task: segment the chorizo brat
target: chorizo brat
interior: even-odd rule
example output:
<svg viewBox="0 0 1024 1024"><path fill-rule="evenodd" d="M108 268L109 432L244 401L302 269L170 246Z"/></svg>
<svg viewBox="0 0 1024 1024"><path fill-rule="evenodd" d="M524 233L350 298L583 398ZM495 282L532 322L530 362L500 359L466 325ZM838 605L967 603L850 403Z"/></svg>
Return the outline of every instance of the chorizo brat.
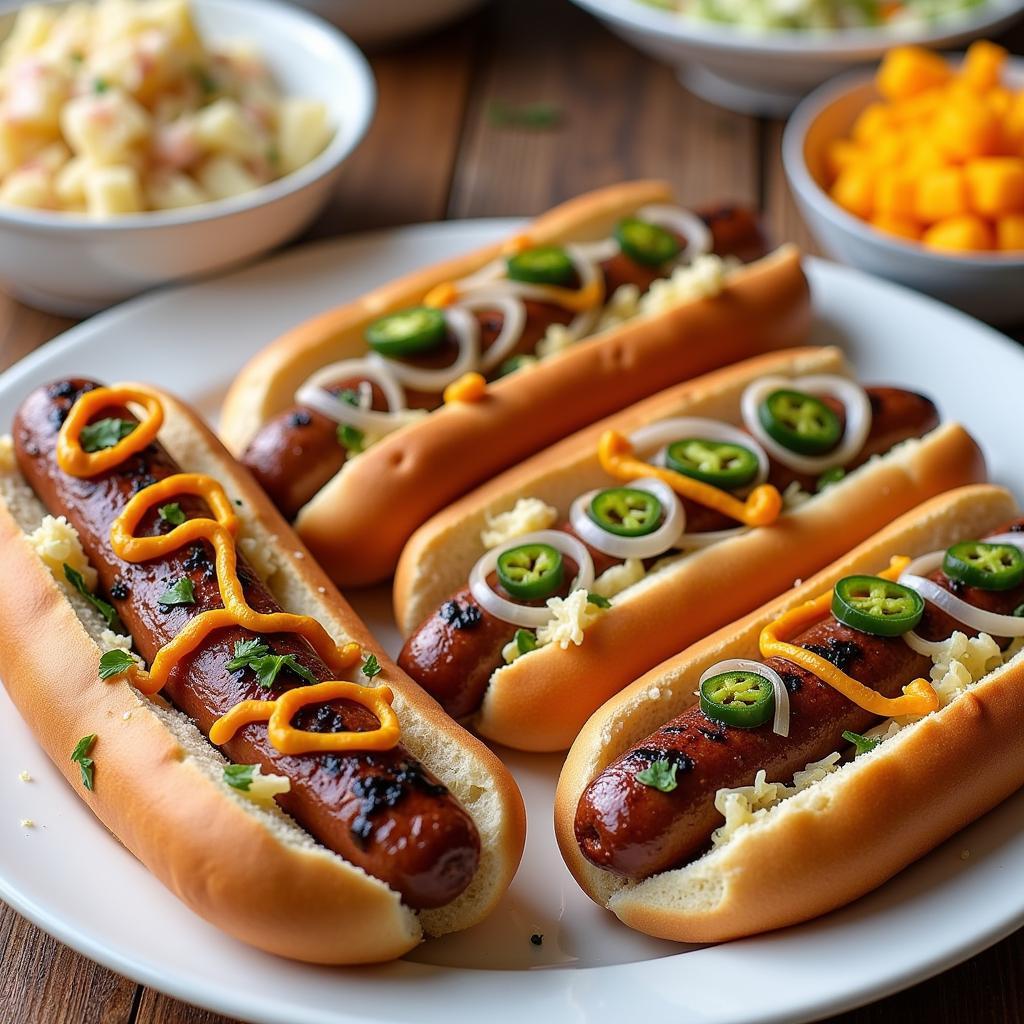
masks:
<svg viewBox="0 0 1024 1024"><path fill-rule="evenodd" d="M436 779L402 747L371 753L284 756L269 743L264 726L248 725L223 747L235 763L256 764L291 779L291 791L279 797L280 805L324 845L394 888L413 909L442 906L464 890L476 871L480 853L480 839L469 815ZM96 386L90 381L63 380L32 393L19 408L13 434L18 465L39 498L54 516L64 515L75 529L106 593L132 635L138 652L148 661L196 614L221 605L210 549L204 540L189 548L136 565L115 557L109 541L110 525L134 493L180 470L157 442L114 469L83 480L59 470L54 452L59 428L78 395ZM163 693L207 734L214 721L241 700L265 696L250 669L227 670L237 643L254 640L254 634L236 626L217 631L174 668ZM296 717L295 726L315 732L358 731L377 728L372 713L353 703L338 701L303 708ZM276 634L268 640L275 654L292 657L319 681L331 680L332 674L308 644L297 635ZM239 556L238 573L250 606L259 612L279 611L278 605L249 565ZM192 582L195 604L166 606L159 601L182 578ZM178 503L186 517L209 514L202 499L183 496ZM151 536L167 527L154 511L141 524L141 532ZM276 681L281 690L301 684L302 680L285 667ZM126 408L112 412L123 419L134 419Z"/></svg>
<svg viewBox="0 0 1024 1024"><path fill-rule="evenodd" d="M399 666L438 700L453 717L462 718L478 709L492 674L503 664L502 649L514 638L517 627L490 614L476 602L467 586L454 593L409 636L399 657ZM873 414L871 430L861 451L846 468L852 470L907 439L923 436L938 425L939 419L935 406L928 398L896 387L867 387ZM707 532L736 525L722 514L684 498L688 531ZM793 481L813 491L816 480L772 460L769 481L783 492ZM588 545L598 575L621 561ZM829 404L841 416L842 404L829 399ZM573 534L568 522L558 528Z"/></svg>

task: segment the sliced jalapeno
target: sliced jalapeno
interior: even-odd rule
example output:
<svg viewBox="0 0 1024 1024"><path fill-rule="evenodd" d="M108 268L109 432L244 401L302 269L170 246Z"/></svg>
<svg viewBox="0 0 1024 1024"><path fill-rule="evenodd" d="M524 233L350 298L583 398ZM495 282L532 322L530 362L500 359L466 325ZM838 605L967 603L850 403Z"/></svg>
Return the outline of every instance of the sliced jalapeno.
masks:
<svg viewBox="0 0 1024 1024"><path fill-rule="evenodd" d="M676 237L660 226L638 218L624 218L615 226L614 235L624 253L637 263L647 266L660 266L677 257L682 247Z"/></svg>
<svg viewBox="0 0 1024 1024"><path fill-rule="evenodd" d="M756 478L759 468L758 459L754 452L740 444L697 438L687 438L670 444L666 453L666 466L684 475L726 490L744 487Z"/></svg>
<svg viewBox="0 0 1024 1024"><path fill-rule="evenodd" d="M831 609L833 616L840 622L854 629L872 635L891 637L899 636L915 628L918 624L924 611L924 601L915 591L896 582L869 575L854 575L843 578L836 583L833 593Z"/></svg>
<svg viewBox="0 0 1024 1024"><path fill-rule="evenodd" d="M576 270L567 252L562 248L555 246L539 246L528 249L509 257L507 261L507 275L509 279L522 282L563 286L572 285L576 276Z"/></svg>
<svg viewBox="0 0 1024 1024"><path fill-rule="evenodd" d="M504 552L498 557L496 569L499 582L509 595L518 600L532 600L545 599L561 589L564 579L564 562L561 553L552 546L540 543L519 545Z"/></svg>
<svg viewBox="0 0 1024 1024"><path fill-rule="evenodd" d="M769 680L755 673L746 671L730 671L710 677L701 684L699 699L701 710L708 718L726 725L741 728L755 728L764 724L772 718L774 711L774 697L772 684Z"/></svg>
<svg viewBox="0 0 1024 1024"><path fill-rule="evenodd" d="M1010 544L995 544L978 541L966 541L954 545L947 550L943 563L943 570L949 578L980 589L998 591L1011 589L1024 582L1024 555L1019 548Z"/></svg>
<svg viewBox="0 0 1024 1024"><path fill-rule="evenodd" d="M370 347L386 357L398 357L426 352L438 347L445 337L446 329L444 316L441 310L426 306L407 309L383 317L370 324L366 329L365 338Z"/></svg>
<svg viewBox="0 0 1024 1024"><path fill-rule="evenodd" d="M655 495L637 488L614 488L601 491L592 498L587 511L589 518L604 530L615 535L625 537L640 537L651 533L658 528L662 517L662 504Z"/></svg>
<svg viewBox="0 0 1024 1024"><path fill-rule="evenodd" d="M792 451L807 455L819 455L827 453L839 444L842 434L842 424L836 413L817 397L796 390L780 389L769 394L758 410L760 422L768 434L775 440Z"/></svg>
<svg viewBox="0 0 1024 1024"><path fill-rule="evenodd" d="M816 491L819 493L844 479L846 472L845 468L836 466L825 470L818 478L816 482Z"/></svg>

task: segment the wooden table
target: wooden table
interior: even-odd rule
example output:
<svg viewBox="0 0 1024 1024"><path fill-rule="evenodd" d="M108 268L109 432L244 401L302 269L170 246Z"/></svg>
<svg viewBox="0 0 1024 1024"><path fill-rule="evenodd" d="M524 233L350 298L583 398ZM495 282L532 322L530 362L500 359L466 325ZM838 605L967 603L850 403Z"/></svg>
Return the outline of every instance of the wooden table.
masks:
<svg viewBox="0 0 1024 1024"><path fill-rule="evenodd" d="M333 203L309 234L320 238L362 229L441 219L534 213L578 192L629 177L656 176L671 180L686 203L731 199L762 206L773 235L815 249L788 194L779 155L782 124L727 113L694 98L678 86L671 71L649 62L563 0L496 0L492 6L468 22L373 60L380 91L379 112L371 134L350 162ZM225 1024L224 1019L192 1008L111 973L57 943L6 908L0 907L0 1024ZM958 1021L1009 1024L1024 1021L1024 935L1023 931L954 970L898 996L835 1019L835 1024L953 1024ZM36 312L0 296L0 370L70 326L70 321ZM561 109L562 121L556 130L510 129L494 122L494 102L518 105L545 100ZM1017 31L1012 39L1016 52L1024 52L1024 33Z"/></svg>

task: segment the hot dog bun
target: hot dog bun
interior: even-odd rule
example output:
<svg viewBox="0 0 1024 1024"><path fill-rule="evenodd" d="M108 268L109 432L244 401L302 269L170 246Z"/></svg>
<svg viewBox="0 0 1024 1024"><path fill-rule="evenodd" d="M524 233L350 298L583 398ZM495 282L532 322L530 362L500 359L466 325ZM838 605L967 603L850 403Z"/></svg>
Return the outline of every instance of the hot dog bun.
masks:
<svg viewBox="0 0 1024 1024"><path fill-rule="evenodd" d="M488 386L485 397L479 402L450 404L388 436L351 461L301 510L295 527L327 571L341 585L362 585L382 580L392 573L404 542L427 517L480 482L587 423L670 384L757 353L803 342L810 326L809 293L797 250L790 246L734 272L718 296L688 301L662 314L639 318L583 341L529 369ZM334 361L365 354L364 327L382 314L419 302L432 286L467 275L499 255L500 244L413 273L375 290L357 301L318 316L275 341L244 367L230 390L221 413L221 434L229 449L239 456L262 423L293 404L297 388L316 370ZM613 186L576 198L535 220L527 230L538 244L603 238L621 217L649 203L672 202L671 191L665 183L642 181Z"/></svg>
<svg viewBox="0 0 1024 1024"><path fill-rule="evenodd" d="M985 478L984 460L975 442L959 424L945 423L919 441L906 442L884 456L872 460L772 525L691 553L674 565L647 577L617 599L612 609L587 628L582 645L564 650L553 643L495 672L472 727L487 738L519 749L549 751L567 748L591 713L641 672L814 572L901 513L939 492ZM760 356L671 388L578 433L498 477L428 521L412 538L400 558L394 586L395 617L407 634L456 589L465 585L471 568L485 550L480 537L489 515L511 509L519 497L533 496L559 509L563 516L575 496L608 483L597 457L597 440L609 427L627 433L647 423L675 416L698 416L739 423L739 399L749 382L766 375L853 374L837 348L805 348Z"/></svg>
<svg viewBox="0 0 1024 1024"><path fill-rule="evenodd" d="M585 861L575 841L573 823L579 798L592 779L629 747L692 704L699 674L722 658L757 657L761 628L786 610L823 592L848 573L880 571L895 553L915 556L997 528L1017 514L1013 497L1002 488L979 484L936 497L901 517L810 580L652 670L607 703L589 721L570 750L555 793L555 828L562 855L579 884L595 902L613 911L625 924L649 934L682 942L719 942L797 923L839 907L874 888L1008 796L1024 782L1024 711L1019 698L1024 671L1020 657L989 675L951 703L768 812L763 818L736 831L728 842L690 864L631 885Z"/></svg>
<svg viewBox="0 0 1024 1024"><path fill-rule="evenodd" d="M11 463L0 467L0 631L0 678L17 707L48 755L107 828L174 893L203 918L245 942L281 956L317 963L352 964L395 959L427 937L465 928L484 918L504 892L517 869L525 838L525 812L519 790L503 765L488 749L455 724L392 663L245 470L234 461L200 420L178 400L161 394L166 420L158 438L187 471L211 474L240 505L241 532L275 568L267 582L284 609L316 617L336 640L354 640L377 656L403 726L403 743L450 788L473 818L482 840L479 872L463 895L442 908L414 914L388 886L322 847L281 812L263 810L222 782L223 759L185 716L143 696L123 681L100 682L96 673L104 622L58 584L25 538L46 512ZM95 732L96 792L86 792L69 755L80 738Z"/></svg>

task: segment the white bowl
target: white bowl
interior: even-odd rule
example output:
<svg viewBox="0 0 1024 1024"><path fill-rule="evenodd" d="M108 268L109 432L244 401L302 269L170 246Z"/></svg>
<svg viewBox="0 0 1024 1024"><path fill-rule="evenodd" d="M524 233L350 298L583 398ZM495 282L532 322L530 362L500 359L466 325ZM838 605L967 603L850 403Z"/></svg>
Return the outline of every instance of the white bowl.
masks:
<svg viewBox="0 0 1024 1024"><path fill-rule="evenodd" d="M299 5L305 7L334 23L361 45L371 47L385 45L436 28L465 14L481 5L485 0L294 0Z"/></svg>
<svg viewBox="0 0 1024 1024"><path fill-rule="evenodd" d="M242 36L258 45L284 92L325 101L337 133L324 151L305 167L251 193L180 210L146 212L98 222L84 215L0 207L0 284L22 300L43 309L75 316L85 315L157 285L216 271L252 258L283 243L308 225L327 201L343 163L365 134L375 110L376 93L373 75L359 50L335 28L292 6L272 0L193 0L194 13L203 37L215 40ZM0 15L0 36L6 35L14 14Z"/></svg>
<svg viewBox="0 0 1024 1024"><path fill-rule="evenodd" d="M708 22L653 7L635 0L572 0L604 21L611 29L643 51L676 66L680 80L691 91L719 105L745 113L779 117L788 114L807 92L835 75L854 66L879 59L885 50L901 42L932 47L949 46L992 32L1024 13L1024 0L989 0L981 6L946 18L931 28L898 31L878 28L827 31L759 30Z"/></svg>
<svg viewBox="0 0 1024 1024"><path fill-rule="evenodd" d="M858 114L878 96L873 83L874 71L858 71L819 88L800 105L786 127L782 143L784 168L797 203L817 242L834 258L866 271L924 292L989 322L999 324L1024 322L1024 253L945 254L882 232L844 210L829 197L821 184L825 179L825 151L829 142L847 135ZM1012 59L1007 77L1018 89L1024 87L1024 59Z"/></svg>

